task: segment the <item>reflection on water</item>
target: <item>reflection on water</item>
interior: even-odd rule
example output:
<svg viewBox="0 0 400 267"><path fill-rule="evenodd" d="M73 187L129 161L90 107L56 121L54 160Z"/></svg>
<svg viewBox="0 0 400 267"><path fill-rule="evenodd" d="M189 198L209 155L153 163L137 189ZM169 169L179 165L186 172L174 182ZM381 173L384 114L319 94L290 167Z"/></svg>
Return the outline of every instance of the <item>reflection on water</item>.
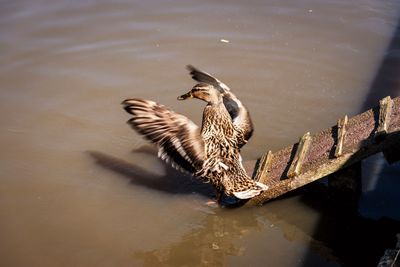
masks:
<svg viewBox="0 0 400 267"><path fill-rule="evenodd" d="M395 65L398 54L392 38L400 35L397 28L400 5L394 0L320 1L316 0L284 1L157 1L79 1L20 0L0 2L0 122L2 126L0 133L0 217L0 266L130 266L135 265L324 266L352 265L351 247L362 247L371 266L384 247L392 247L391 238L397 226L398 210L390 187L397 184L398 168L375 168L364 162L379 175L368 183L368 191L361 196L361 214L374 219L361 218L357 211L336 210L330 199L323 199L326 188L308 188L255 209L222 209L203 205L214 194L210 187L167 167L154 157L154 150L143 148L146 142L125 124L128 117L118 104L125 98L136 97L156 100L200 123L203 104L198 101L177 102L176 98L194 84L183 67L189 63L214 74L231 87L250 109L255 125L255 135L243 150L244 160L254 160L268 149L275 150L295 141L306 131L314 132L334 124L338 117L355 114L374 104L382 93L399 94Z"/></svg>
<svg viewBox="0 0 400 267"><path fill-rule="evenodd" d="M244 254L245 248L243 245L235 244L238 239L242 238L249 231L260 231L262 227L254 218L250 218L246 224L235 219L235 216L228 216L217 211L216 214L208 216L202 224L201 228L195 230L187 235L182 237L182 241L171 245L165 248L144 252L136 252L135 257L144 261L144 266L194 266L198 265L221 266L226 266L229 262L227 256L240 256Z"/></svg>
<svg viewBox="0 0 400 267"><path fill-rule="evenodd" d="M313 263L319 265L324 264L328 266L335 266L334 262L328 263L336 259L328 248L313 240L305 233L294 224L290 224L279 218L279 213L251 210L241 211L216 209L213 213L205 218L200 227L193 229L193 231L183 237L179 242L175 242L165 247L161 247L153 250L135 252L134 257L143 261L144 266L227 266L236 265L241 266L247 264L260 264L268 266L273 266L279 257L280 264L289 266L296 263L297 259L288 253L293 249L289 243L295 243L296 250L304 250L311 241L318 252L313 257ZM262 253L258 254L256 259L252 259L253 247L246 244L253 238L252 242L257 241L266 243L262 247ZM287 243L286 251L281 250L280 243L274 240L281 239L283 233ZM239 214L241 219L237 219ZM255 248L257 251L261 248Z"/></svg>

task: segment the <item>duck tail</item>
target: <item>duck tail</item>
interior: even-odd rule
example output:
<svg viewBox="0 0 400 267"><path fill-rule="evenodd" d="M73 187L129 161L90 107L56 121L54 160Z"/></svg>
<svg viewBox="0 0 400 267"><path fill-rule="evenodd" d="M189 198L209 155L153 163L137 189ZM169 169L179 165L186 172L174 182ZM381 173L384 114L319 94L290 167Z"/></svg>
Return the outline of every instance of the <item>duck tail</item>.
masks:
<svg viewBox="0 0 400 267"><path fill-rule="evenodd" d="M232 194L236 197L240 199L249 199L254 197L265 191L269 188L268 186L262 183L258 182L254 182L254 185L248 189L241 191L232 192Z"/></svg>

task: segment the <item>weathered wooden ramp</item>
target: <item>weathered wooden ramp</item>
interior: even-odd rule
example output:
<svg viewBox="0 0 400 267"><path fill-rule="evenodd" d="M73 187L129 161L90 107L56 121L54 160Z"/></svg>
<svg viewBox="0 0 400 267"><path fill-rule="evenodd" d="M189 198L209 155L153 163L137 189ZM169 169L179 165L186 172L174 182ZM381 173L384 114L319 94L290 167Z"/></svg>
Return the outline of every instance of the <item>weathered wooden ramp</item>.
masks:
<svg viewBox="0 0 400 267"><path fill-rule="evenodd" d="M360 161L365 158L382 151L389 164L400 160L400 97L393 98L387 97L380 101L380 105L363 113L350 118L346 116L338 121L337 125L313 135L309 133L304 134L297 143L274 153L270 151L266 153L256 162L247 162L245 167L250 170L249 166L255 166L255 179L269 186L268 190L248 201L245 205L258 205L326 176Z"/></svg>

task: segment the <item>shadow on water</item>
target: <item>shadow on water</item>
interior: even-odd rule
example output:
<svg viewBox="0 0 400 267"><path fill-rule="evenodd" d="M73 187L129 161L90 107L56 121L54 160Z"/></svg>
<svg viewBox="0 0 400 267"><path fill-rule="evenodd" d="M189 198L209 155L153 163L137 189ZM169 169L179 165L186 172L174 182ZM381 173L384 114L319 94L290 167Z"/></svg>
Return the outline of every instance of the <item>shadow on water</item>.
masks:
<svg viewBox="0 0 400 267"><path fill-rule="evenodd" d="M156 174L145 169L134 163L129 162L101 152L95 151L86 151L94 160L95 158L96 163L102 167L120 174L129 179L132 184L143 186L150 189L172 194L190 194L194 192L207 196L212 196L213 191L210 185L201 182L189 175L186 175L174 169L160 160L165 168L165 174ZM154 152L146 148L140 148L132 152L136 153L154 154L152 153Z"/></svg>
<svg viewBox="0 0 400 267"><path fill-rule="evenodd" d="M301 201L319 212L320 217L313 234L313 238L323 243L332 250L339 263L343 266L376 266L383 255L385 249L394 248L396 243L396 234L400 232L399 207L400 200L397 194L388 194L395 187L399 190L399 182L395 182L400 176L400 167L399 163L391 166L382 160L373 160L367 164L384 164L377 169L382 170L377 173L377 181L372 190L361 193L361 182L366 183L370 182L362 179L361 163L359 173L352 176L360 181L358 190L354 191L351 199L342 196L336 197L328 192L324 193L327 189L315 191L311 190L315 183L306 188L307 193L302 195ZM400 95L400 59L398 55L400 48L400 24L399 22L383 59L360 111L364 111L376 105L380 99L388 95L395 97ZM359 205L363 205L363 198L367 198L375 194L375 201L381 201L394 207L395 218L388 218L383 210L379 217L372 219L362 215ZM312 258L311 252L313 249L311 245L309 251L303 262L303 266L311 266ZM367 211L372 208L370 203L363 208Z"/></svg>

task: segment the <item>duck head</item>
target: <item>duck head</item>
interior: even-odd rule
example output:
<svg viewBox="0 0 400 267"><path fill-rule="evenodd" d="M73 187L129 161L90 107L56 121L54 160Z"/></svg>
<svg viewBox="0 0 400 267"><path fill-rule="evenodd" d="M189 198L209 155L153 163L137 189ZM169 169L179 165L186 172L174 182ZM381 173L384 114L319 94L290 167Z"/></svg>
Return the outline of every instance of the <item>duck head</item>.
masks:
<svg viewBox="0 0 400 267"><path fill-rule="evenodd" d="M199 83L194 86L188 93L182 95L177 98L179 100L185 100L191 98L196 98L204 101L210 104L215 104L222 100L222 96L220 92L213 87L212 85L203 83Z"/></svg>

